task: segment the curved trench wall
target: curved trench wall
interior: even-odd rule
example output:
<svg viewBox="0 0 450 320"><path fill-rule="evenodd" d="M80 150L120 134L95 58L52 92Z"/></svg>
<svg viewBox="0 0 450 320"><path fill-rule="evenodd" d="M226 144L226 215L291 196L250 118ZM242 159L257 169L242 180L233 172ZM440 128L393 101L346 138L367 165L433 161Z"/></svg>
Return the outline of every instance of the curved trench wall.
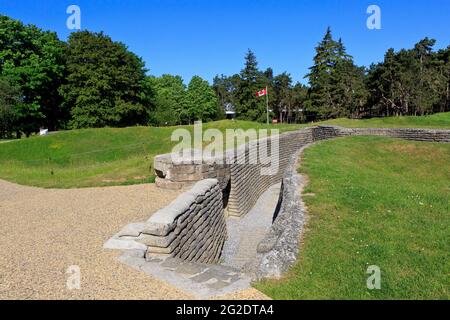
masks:
<svg viewBox="0 0 450 320"><path fill-rule="evenodd" d="M222 192L217 179L205 179L195 184L192 189L182 194L169 205L155 213L146 223L139 242L147 245L147 256L154 254L163 254L189 261L205 263L217 263L220 257L223 245L226 239L226 227L223 207Z"/></svg>
<svg viewBox="0 0 450 320"><path fill-rule="evenodd" d="M261 276L277 276L294 262L298 251L298 238L303 222L303 211L298 188L299 182L296 172L296 160L302 147L319 140L352 135L371 135L386 136L411 140L437 142L450 142L450 130L402 129L344 128L335 126L317 126L281 134L279 138L279 148L278 169L271 175L261 175L261 169L268 166L263 164L239 164L243 157L248 159L256 156L257 149L249 146L261 144L262 140L251 142L233 151L234 161L230 164L204 163L200 164L184 163L177 165L171 164L170 155L162 155L155 158L155 170L158 176L159 186L179 188L195 184L192 189L178 197L173 203L154 214L149 220L143 233L144 237L142 242L148 246L147 254L165 254L186 260L210 263L218 262L226 236L226 227L223 207L226 203L228 215L240 217L246 214L254 205L260 196L272 185L282 181L282 190L280 196L280 210L267 236L260 244L257 251L260 257L259 272ZM229 152L221 159L231 156ZM268 147L270 153L270 137Z"/></svg>
<svg viewBox="0 0 450 320"><path fill-rule="evenodd" d="M352 135L367 135L384 136L409 140L435 142L450 142L450 130L414 129L416 128L345 128L337 126L319 126L314 129L314 140L330 139L331 138Z"/></svg>
<svg viewBox="0 0 450 320"><path fill-rule="evenodd" d="M233 216L241 216L247 213L251 209L262 194L272 185L278 183L281 179L291 156L304 145L313 142L313 134L314 128L307 128L299 130L285 133L279 135L279 148L278 167L274 174L268 175L261 174L261 170L269 166L260 163L256 164L237 164L244 158L256 157L258 148L249 148L248 143L244 151L237 155L234 164L230 164L230 175L231 187L228 202L228 213ZM268 151L272 152L270 147L272 138L268 138Z"/></svg>
<svg viewBox="0 0 450 320"><path fill-rule="evenodd" d="M296 260L299 251L300 239L305 221L306 209L301 199L300 191L302 184L302 178L297 172L299 155L307 145L303 147L292 156L283 176L279 200L278 212L275 213L276 218L265 238L258 244L257 251L257 258L255 274L258 279L270 277L273 278L279 278ZM411 140L433 142L450 142L450 130L408 129L366 129L362 128L350 129L333 126L322 126L313 130L314 141L350 135L371 135L386 136Z"/></svg>
<svg viewBox="0 0 450 320"><path fill-rule="evenodd" d="M261 169L267 166L261 163L255 164L239 164L243 158L257 157L257 148L250 148L250 142L238 149L236 154L232 154L234 161L228 162L224 160L231 156L229 152L223 157L218 157L219 161L197 164L189 162L176 165L172 163L170 154L159 155L155 158L154 167L157 175L156 184L160 187L178 189L191 186L196 182L203 179L216 178L224 192L223 197L228 201L227 210L228 214L239 217L247 213L253 206L264 191L270 186L280 181L291 156L304 145L320 140L351 135L373 135L384 136L421 141L427 141L450 142L450 130L410 129L357 128L346 128L335 126L316 126L285 133L279 135L279 164L278 171L272 175L261 175ZM268 142L269 152L271 143Z"/></svg>
<svg viewBox="0 0 450 320"><path fill-rule="evenodd" d="M253 206L264 191L270 186L280 181L288 165L289 160L302 146L320 140L352 135L371 135L386 136L411 140L438 142L450 142L450 130L408 129L400 129L346 128L335 126L320 126L316 127L302 129L292 132L281 134L279 138L279 169L277 173L271 176L265 176L260 174L260 169L265 165L246 165L232 164L230 167L230 175L231 187L228 204L228 211L230 215L237 216L241 216L247 213ZM242 156L249 156L250 151L247 150Z"/></svg>
<svg viewBox="0 0 450 320"><path fill-rule="evenodd" d="M278 211L275 214L275 219L269 231L264 238L258 245L257 250L257 269L255 273L257 279L269 277L279 278L296 260L298 252L300 237L305 220L305 214L306 210L300 196L301 176L297 173L298 161L300 153L306 145L292 155L283 176L279 199Z"/></svg>

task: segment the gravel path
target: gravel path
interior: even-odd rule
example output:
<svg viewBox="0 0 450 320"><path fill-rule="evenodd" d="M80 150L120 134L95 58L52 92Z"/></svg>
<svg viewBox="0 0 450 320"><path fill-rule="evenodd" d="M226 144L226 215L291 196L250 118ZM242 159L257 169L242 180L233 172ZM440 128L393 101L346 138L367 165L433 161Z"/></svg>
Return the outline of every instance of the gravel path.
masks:
<svg viewBox="0 0 450 320"><path fill-rule="evenodd" d="M128 223L147 220L151 213L166 205L177 196L179 192L159 189L153 184L99 188L71 189L44 189L22 186L0 180L0 299L183 299L192 297L170 285L130 268L116 260L119 251L102 249L104 242ZM70 265L78 265L81 272L81 289L70 290L65 287L69 274L65 274ZM257 299L266 297L256 290L250 289L226 298L244 299L249 298Z"/></svg>

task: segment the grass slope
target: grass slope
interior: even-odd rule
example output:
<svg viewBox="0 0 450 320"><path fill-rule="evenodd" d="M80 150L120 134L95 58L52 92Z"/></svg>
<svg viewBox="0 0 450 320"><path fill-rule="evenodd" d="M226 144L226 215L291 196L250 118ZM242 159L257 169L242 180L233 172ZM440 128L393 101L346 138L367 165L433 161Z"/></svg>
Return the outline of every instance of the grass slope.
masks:
<svg viewBox="0 0 450 320"><path fill-rule="evenodd" d="M305 150L300 171L308 174L310 182L304 192L304 199L309 209L309 219L298 262L282 280L261 282L255 286L273 298L282 299L450 299L448 276L450 271L449 240L448 228L450 224L449 204L450 194L450 144L412 142L380 137L348 137L318 143ZM368 290L366 286L367 276L366 271L369 264L381 267L381 290Z"/></svg>
<svg viewBox="0 0 450 320"><path fill-rule="evenodd" d="M152 167L154 155L169 152L176 143L170 141L171 134L176 127L131 127L129 128L110 128L77 130L60 132L43 137L33 137L0 144L0 178L22 184L50 188L64 188L130 184L150 182L154 179ZM416 127L443 128L450 129L450 113L442 113L424 117L403 117L363 120L338 119L322 122L324 123L351 126L375 126L384 127L393 126L397 123L399 127L405 126ZM205 124L203 129L214 128L221 130L241 128L245 130L252 128L258 129L267 128L277 128L281 131L292 130L312 124L292 125L267 125L253 122L224 120ZM183 126L188 129L192 132L192 126Z"/></svg>
<svg viewBox="0 0 450 320"><path fill-rule="evenodd" d="M343 118L324 121L321 123L325 124L336 125L352 128L356 127L373 128L381 127L388 128L420 128L443 129L450 129L450 111L445 113L439 113L427 116L406 116L394 117L376 118L359 120Z"/></svg>
<svg viewBox="0 0 450 320"><path fill-rule="evenodd" d="M183 126L181 127L140 127L89 129L64 131L42 137L36 136L26 139L17 140L0 144L0 178L22 184L50 188L65 188L133 184L153 181L154 177L152 168L154 156L171 151L172 147L178 143L171 141L171 133L178 128L185 128L193 132L193 126ZM291 125L269 126L258 123L243 121L219 121L203 124L203 129L215 128L220 130L241 128L245 130L252 128L277 128L283 131L297 129L299 125Z"/></svg>

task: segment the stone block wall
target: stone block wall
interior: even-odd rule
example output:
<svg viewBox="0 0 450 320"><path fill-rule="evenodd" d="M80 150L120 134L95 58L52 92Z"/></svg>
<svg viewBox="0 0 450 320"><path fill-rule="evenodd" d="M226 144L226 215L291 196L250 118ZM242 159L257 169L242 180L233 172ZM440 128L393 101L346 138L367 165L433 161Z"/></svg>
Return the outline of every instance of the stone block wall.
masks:
<svg viewBox="0 0 450 320"><path fill-rule="evenodd" d="M271 174L263 174L261 170L274 164L265 164L259 161L258 150L263 142L268 148L268 155L275 151L270 149L273 137L250 142L234 150L230 150L216 159L201 163L187 161L174 165L170 154L156 156L155 161L155 171L158 175L157 184L162 187L179 188L194 185L191 189L178 197L173 203L157 212L147 221L139 241L147 246L147 256L162 254L180 258L185 260L206 263L215 263L219 261L222 249L227 236L224 212L225 204L229 215L241 217L251 209L262 194L271 186L282 181L279 211L272 227L265 239L258 247L259 263L259 273L263 276L278 276L294 261L298 250L298 235L303 223L304 213L298 189L300 179L296 172L298 154L303 147L320 140L353 135L378 135L419 141L450 142L450 130L409 129L346 128L335 126L317 126L284 133L278 136L278 147L277 170ZM255 164L249 163L250 158L258 160Z"/></svg>
<svg viewBox="0 0 450 320"><path fill-rule="evenodd" d="M341 128L341 131L345 136L347 131L352 135L368 135L387 136L391 137L404 139L409 140L421 141L434 142L450 142L450 130L437 130L427 129L405 128L397 128L399 129L391 128L361 128L349 129Z"/></svg>
<svg viewBox="0 0 450 320"><path fill-rule="evenodd" d="M305 221L305 208L301 200L300 193L301 177L297 172L299 155L303 148L293 154L283 176L279 199L279 211L275 213L276 218L269 231L264 238L258 245L255 278L260 279L268 277L275 278L279 278L296 260L298 254L300 237Z"/></svg>
<svg viewBox="0 0 450 320"><path fill-rule="evenodd" d="M336 126L317 126L312 129L313 131L313 140L316 141L338 137L339 137L351 134L348 130L348 129Z"/></svg>
<svg viewBox="0 0 450 320"><path fill-rule="evenodd" d="M254 205L260 196L273 184L279 183L292 155L303 146L313 142L313 128L306 128L300 130L284 133L279 135L279 146L278 169L273 175L265 175L261 174L261 169L268 166L259 162L255 165L251 164L239 164L239 158L253 156L252 153L257 152L257 148L249 148L248 143L245 147L245 152L241 152L234 163L230 165L230 179L231 187L228 202L228 214L234 216L241 216L247 213ZM268 148L269 152L273 151ZM271 145L269 141L268 146Z"/></svg>
<svg viewBox="0 0 450 320"><path fill-rule="evenodd" d="M336 126L321 125L284 133L279 135L279 147L278 170L274 175L261 175L261 168L268 166L260 163L254 165L247 162L242 163L242 158L257 157L258 148L249 148L251 143L257 146L262 140L248 143L237 150L227 151L225 155L218 157L219 161L214 160L203 163L186 162L179 164L172 163L170 154L162 155L155 158L155 171L158 176L156 182L158 186L169 188L179 188L192 185L197 181L209 178L214 178L218 179L225 200L228 200L227 207L227 214L234 216L241 216L247 213L254 205L263 192L270 186L281 181L284 172L291 156L303 146L316 141L352 135L371 135L386 136L421 141L450 142L450 130L443 130L396 128L347 128ZM229 161L230 157L234 160Z"/></svg>
<svg viewBox="0 0 450 320"><path fill-rule="evenodd" d="M228 206L227 210L229 215L236 216L241 216L247 213L254 205L263 192L270 186L281 181L283 175L285 171L290 158L296 152L303 146L310 143L321 140L352 135L373 135L386 136L421 141L450 142L450 130L410 129L383 129L347 128L336 126L317 126L284 133L279 136L279 169L276 174L269 176L261 175L260 169L265 166L261 164L254 165L250 164L237 164L237 159L230 166L230 181L231 187L229 195ZM245 152L241 152L240 157L244 157L255 156L246 144L245 148Z"/></svg>
<svg viewBox="0 0 450 320"><path fill-rule="evenodd" d="M163 254L189 261L204 263L215 263L219 261L223 245L226 239L227 234L223 207L222 190L217 179L206 179L196 183L189 191L182 194L168 206L158 211L147 221L143 230L140 242L148 246L146 256L150 257L155 254Z"/></svg>
<svg viewBox="0 0 450 320"><path fill-rule="evenodd" d="M191 186L200 180L214 178L218 180L222 188L225 188L229 181L229 167L223 159L217 158L221 161L216 161L216 159L209 159L208 161L201 163L196 162L193 160L188 160L181 163L172 163L172 154L163 154L155 157L154 162L154 166L156 177L155 183L158 187L170 189L180 189Z"/></svg>
<svg viewBox="0 0 450 320"><path fill-rule="evenodd" d="M319 126L313 128L314 141L352 135L367 135L384 136L404 139L409 140L433 142L450 142L450 130L436 130L430 129L408 128L346 128L338 126Z"/></svg>

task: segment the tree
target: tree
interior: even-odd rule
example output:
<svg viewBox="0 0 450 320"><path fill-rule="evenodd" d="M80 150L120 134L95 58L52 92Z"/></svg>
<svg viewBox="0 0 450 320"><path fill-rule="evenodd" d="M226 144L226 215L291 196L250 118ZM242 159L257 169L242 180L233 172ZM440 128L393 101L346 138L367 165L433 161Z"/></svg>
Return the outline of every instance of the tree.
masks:
<svg viewBox="0 0 450 320"><path fill-rule="evenodd" d="M424 38L415 45L413 49L403 49L397 52L390 48L386 53L383 62L370 67L366 83L370 93L368 108L372 109L372 114L379 115L421 115L438 111L445 111L450 109L448 97L449 72L448 55L448 48L435 53L433 49L436 40Z"/></svg>
<svg viewBox="0 0 450 320"><path fill-rule="evenodd" d="M398 82L401 80L398 78L399 72L399 67L395 60L395 51L391 48L386 52L383 63L380 63L376 65L372 65L369 70L367 85L371 94L370 100L371 104L374 108L372 114L376 114L388 116L393 113L398 108L396 104Z"/></svg>
<svg viewBox="0 0 450 320"><path fill-rule="evenodd" d="M148 77L149 86L153 92L153 103L154 109L150 113L150 119L149 123L153 125L172 125L181 124L189 118L189 116L186 105L186 89L183 80L180 76L176 76L165 74L160 77Z"/></svg>
<svg viewBox="0 0 450 320"><path fill-rule="evenodd" d="M440 72L439 67L442 63L438 60L439 56L433 53L433 47L436 42L434 39L430 39L427 37L416 43L411 53L413 57L413 62L414 64L412 70L419 77L418 81L414 83L415 89L413 92L412 101L412 113L417 114L432 113L435 106L439 105L443 89L448 82L445 75Z"/></svg>
<svg viewBox="0 0 450 320"><path fill-rule="evenodd" d="M94 33L86 31L72 33L69 37L67 47L67 82L61 89L65 106L70 107L72 119L70 123L73 128L116 126L123 126L148 123L149 106L142 103L145 74L144 64L141 59L131 52L121 43L112 41L111 38L101 33Z"/></svg>
<svg viewBox="0 0 450 320"><path fill-rule="evenodd" d="M217 117L217 106L218 102L214 90L210 87L209 83L198 76L193 76L188 86L187 90L186 103L188 119L189 124L194 120L210 121Z"/></svg>
<svg viewBox="0 0 450 320"><path fill-rule="evenodd" d="M64 80L65 59L64 44L57 37L56 33L41 30L33 25L25 25L21 22L2 15L0 15L0 76L8 79L12 86L18 87L23 96L20 114L20 121L17 125L17 130L24 132L27 136L33 132L37 131L40 126L46 126L52 130L64 126L64 122L67 118L67 110L61 109L61 98L58 93L58 89Z"/></svg>
<svg viewBox="0 0 450 320"><path fill-rule="evenodd" d="M228 77L222 74L219 78L218 74L214 77L212 86L216 94L218 103L218 118L223 118L226 110L231 108L234 110L236 103L235 94L241 80L240 76L237 73L232 76Z"/></svg>
<svg viewBox="0 0 450 320"><path fill-rule="evenodd" d="M354 64L352 55L347 54L344 44L340 38L337 43L337 59L333 70L331 74L332 83L332 99L336 110L332 117L350 117L357 118L363 116L367 100L368 92L365 86L365 80L366 72L364 67L359 67Z"/></svg>
<svg viewBox="0 0 450 320"><path fill-rule="evenodd" d="M310 108L310 101L308 98L308 87L298 82L297 82L292 89L292 110L294 110L294 119L290 120L296 123L301 122L305 122L307 119L306 114L306 110Z"/></svg>
<svg viewBox="0 0 450 320"><path fill-rule="evenodd" d="M328 26L326 33L321 41L315 49L317 54L313 57L314 65L309 68L310 73L305 76L309 79L310 89L309 94L311 101L311 112L314 112L318 118L328 118L335 114L336 114L336 107L334 104L332 97L332 74L338 59L338 44L333 40L330 28Z"/></svg>
<svg viewBox="0 0 450 320"><path fill-rule="evenodd" d="M316 54L314 58L314 64L310 69L310 73L306 76L309 78L310 88L309 94L311 101L311 108L318 118L322 119L349 116L358 117L362 115L364 111L367 99L368 93L365 86L365 68L356 66L351 55L347 54L345 47L341 39L334 41L331 34L331 29L328 28L323 39L316 48Z"/></svg>
<svg viewBox="0 0 450 320"><path fill-rule="evenodd" d="M259 121L263 122L266 118L266 108L264 99L258 99L255 95L257 91L262 89L266 84L267 82L261 72L258 70L256 57L252 51L249 49L245 57L245 64L244 69L241 70L240 75L240 80L235 92L235 107L238 118L246 120Z"/></svg>
<svg viewBox="0 0 450 320"><path fill-rule="evenodd" d="M290 75L285 72L281 73L283 74L278 75L273 78L273 84L271 92L271 97L274 99L271 105L275 114L277 114L281 122L287 122L289 118L292 118L293 97L292 84L292 79Z"/></svg>
<svg viewBox="0 0 450 320"><path fill-rule="evenodd" d="M436 60L435 65L437 70L438 76L441 80L439 82L439 90L440 100L433 110L433 112L442 112L450 110L450 45L447 48L439 50L436 55Z"/></svg>
<svg viewBox="0 0 450 320"><path fill-rule="evenodd" d="M22 106L22 94L17 86L12 85L8 80L0 78L0 138L11 138L13 132L18 131L17 122L20 110ZM20 137L20 132L17 136Z"/></svg>

